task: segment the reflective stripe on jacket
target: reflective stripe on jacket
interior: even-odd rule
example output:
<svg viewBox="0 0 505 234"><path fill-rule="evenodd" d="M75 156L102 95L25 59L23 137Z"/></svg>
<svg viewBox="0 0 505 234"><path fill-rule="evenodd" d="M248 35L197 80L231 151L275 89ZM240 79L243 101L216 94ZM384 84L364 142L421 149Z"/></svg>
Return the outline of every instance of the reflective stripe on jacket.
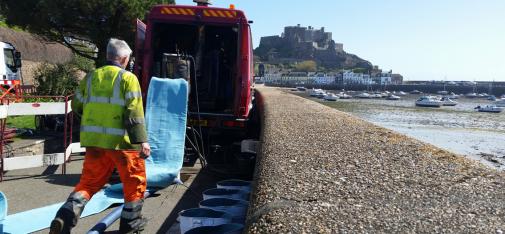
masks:
<svg viewBox="0 0 505 234"><path fill-rule="evenodd" d="M132 144L147 142L147 134L145 128L143 106L140 85L135 75L116 66L104 66L90 73L81 81L78 89L76 90L72 105L73 110L79 113L82 113L80 139L81 145L85 147L97 147L107 149L132 149L136 148Z"/></svg>

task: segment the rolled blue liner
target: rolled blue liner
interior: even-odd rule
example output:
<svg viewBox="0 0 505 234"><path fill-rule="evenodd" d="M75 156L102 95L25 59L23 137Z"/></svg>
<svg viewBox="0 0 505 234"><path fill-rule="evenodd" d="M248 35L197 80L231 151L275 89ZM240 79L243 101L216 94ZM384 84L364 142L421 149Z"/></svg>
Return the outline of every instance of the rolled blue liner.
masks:
<svg viewBox="0 0 505 234"><path fill-rule="evenodd" d="M0 190L0 233L3 233L3 221L7 215L8 207L7 199L5 195Z"/></svg>
<svg viewBox="0 0 505 234"><path fill-rule="evenodd" d="M153 191L167 187L172 184L177 177L182 167L183 159L186 128L188 93L188 82L182 79L164 79L153 77L150 82L148 96L146 102L146 125L148 133L148 138L151 148L151 156L146 161L146 169L148 190ZM64 202L30 210L7 216L3 222L4 233L29 233L48 228L57 211ZM116 184L98 192L87 204L81 216L84 217L102 212L112 205L123 203L122 184ZM0 210L6 210L8 203L0 201Z"/></svg>
<svg viewBox="0 0 505 234"><path fill-rule="evenodd" d="M232 222L232 215L225 212L204 208L193 208L184 210L179 213L180 229L182 234L193 228L203 226L213 226L230 223Z"/></svg>
<svg viewBox="0 0 505 234"><path fill-rule="evenodd" d="M235 223L231 223L229 224L225 224L214 226L208 226L196 227L184 233L187 234L214 234L218 233L223 234L241 234L243 230L244 226L245 225Z"/></svg>
<svg viewBox="0 0 505 234"><path fill-rule="evenodd" d="M248 207L248 202L243 200L224 198L213 198L211 199L204 200L199 203L199 207L203 208L214 209L212 210L222 211L231 214L233 217L233 223L244 223Z"/></svg>
<svg viewBox="0 0 505 234"><path fill-rule="evenodd" d="M213 188L212 189L208 189L203 192L203 196L204 200L210 199L213 198L226 198L244 200L248 200L250 194L243 190L233 189Z"/></svg>
<svg viewBox="0 0 505 234"><path fill-rule="evenodd" d="M248 192L251 192L251 182L247 181L234 179L229 179L231 180L226 180L220 181L216 183L217 187L218 188L233 189L237 189L244 190Z"/></svg>

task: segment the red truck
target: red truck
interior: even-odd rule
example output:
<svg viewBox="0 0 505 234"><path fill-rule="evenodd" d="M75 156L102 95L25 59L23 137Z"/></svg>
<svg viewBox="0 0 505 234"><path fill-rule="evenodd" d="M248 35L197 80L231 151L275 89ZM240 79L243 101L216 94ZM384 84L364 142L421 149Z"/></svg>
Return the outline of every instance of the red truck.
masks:
<svg viewBox="0 0 505 234"><path fill-rule="evenodd" d="M155 5L147 15L145 24L138 19L137 24L137 34L135 49L135 73L140 79L145 98L151 77L183 78L187 77L191 87L189 101L188 125L197 126L203 128L206 148L215 145L223 145L207 139L215 135L225 138L245 139L250 121L253 98L253 51L250 24L243 11L235 9L233 5L228 8L220 8L210 7L206 0L195 0L198 6L168 5ZM181 66L171 66L174 59L184 68L188 68L186 72L177 73Z"/></svg>

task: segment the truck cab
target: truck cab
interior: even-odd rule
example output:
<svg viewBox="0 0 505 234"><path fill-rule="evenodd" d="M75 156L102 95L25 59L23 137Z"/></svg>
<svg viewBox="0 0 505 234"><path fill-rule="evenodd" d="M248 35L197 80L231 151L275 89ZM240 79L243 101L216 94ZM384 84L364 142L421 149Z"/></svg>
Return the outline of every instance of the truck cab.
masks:
<svg viewBox="0 0 505 234"><path fill-rule="evenodd" d="M21 80L20 70L21 66L21 56L19 52L15 50L15 49L10 43L0 42L0 80L5 81L0 84L5 85L10 84L6 81L13 81L17 80L17 81Z"/></svg>

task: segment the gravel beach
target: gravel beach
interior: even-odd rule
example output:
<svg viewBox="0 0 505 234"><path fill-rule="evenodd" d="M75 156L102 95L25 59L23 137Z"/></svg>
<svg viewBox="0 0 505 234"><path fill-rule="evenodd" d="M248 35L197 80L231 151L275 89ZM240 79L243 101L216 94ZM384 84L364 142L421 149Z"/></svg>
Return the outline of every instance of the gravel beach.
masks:
<svg viewBox="0 0 505 234"><path fill-rule="evenodd" d="M501 233L505 228L505 174L486 167L476 162L413 139L312 101L287 93L275 88L259 87L258 91L263 108L263 121L262 144L255 175L255 186L248 217L248 233L282 233L391 232L414 233L422 232L461 233Z"/></svg>

